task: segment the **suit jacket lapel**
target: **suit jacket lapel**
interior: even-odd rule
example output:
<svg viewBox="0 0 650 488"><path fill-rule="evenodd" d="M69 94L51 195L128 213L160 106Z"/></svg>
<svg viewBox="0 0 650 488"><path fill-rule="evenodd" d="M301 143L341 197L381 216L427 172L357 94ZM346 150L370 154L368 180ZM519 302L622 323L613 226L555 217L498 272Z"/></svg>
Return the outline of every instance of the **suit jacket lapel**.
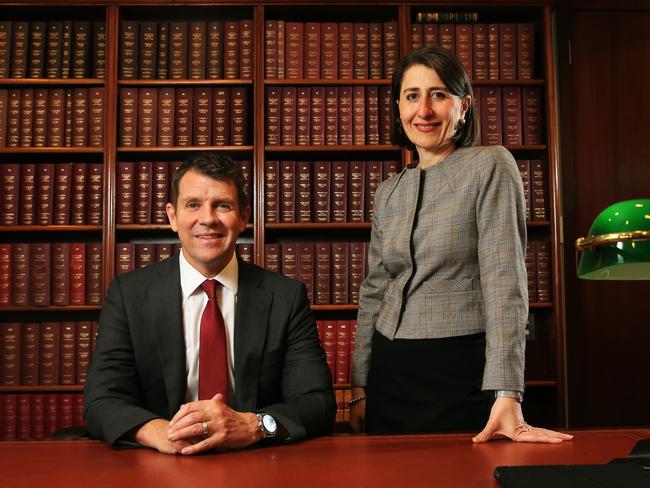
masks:
<svg viewBox="0 0 650 488"><path fill-rule="evenodd" d="M254 267L239 260L239 276L235 320L234 345L235 384L236 388L235 402L231 407L243 411L253 411L256 407L261 360L269 325L269 318L272 300L272 293L259 287L262 280L262 273Z"/></svg>

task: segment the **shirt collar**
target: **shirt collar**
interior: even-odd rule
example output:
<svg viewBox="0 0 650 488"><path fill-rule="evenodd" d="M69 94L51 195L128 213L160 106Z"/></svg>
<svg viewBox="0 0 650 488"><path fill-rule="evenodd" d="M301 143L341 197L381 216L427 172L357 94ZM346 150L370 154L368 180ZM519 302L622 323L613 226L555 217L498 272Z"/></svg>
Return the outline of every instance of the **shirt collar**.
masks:
<svg viewBox="0 0 650 488"><path fill-rule="evenodd" d="M184 256L183 250L181 249L179 260L182 295L184 300L194 293L199 286L207 279L216 279L236 297L238 286L238 261L234 252L233 255L227 265L215 276L205 276L193 267Z"/></svg>

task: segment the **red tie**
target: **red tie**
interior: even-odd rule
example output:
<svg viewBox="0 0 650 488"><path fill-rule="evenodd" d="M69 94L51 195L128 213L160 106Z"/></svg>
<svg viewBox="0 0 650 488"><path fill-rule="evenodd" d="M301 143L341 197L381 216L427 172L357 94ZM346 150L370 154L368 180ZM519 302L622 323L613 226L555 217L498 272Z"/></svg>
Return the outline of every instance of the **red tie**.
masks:
<svg viewBox="0 0 650 488"><path fill-rule="evenodd" d="M199 375L198 400L211 399L217 393L221 393L224 397L224 403L228 403L228 371L226 338L224 321L216 299L216 288L221 285L215 280L206 280L200 285L208 297L208 302L202 314L200 330Z"/></svg>

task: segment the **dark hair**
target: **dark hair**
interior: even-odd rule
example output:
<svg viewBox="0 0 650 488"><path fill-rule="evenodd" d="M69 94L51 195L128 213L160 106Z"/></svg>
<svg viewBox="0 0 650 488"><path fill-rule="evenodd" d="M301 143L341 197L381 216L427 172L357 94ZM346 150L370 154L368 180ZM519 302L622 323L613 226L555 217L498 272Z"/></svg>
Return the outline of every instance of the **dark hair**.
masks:
<svg viewBox="0 0 650 488"><path fill-rule="evenodd" d="M171 198L172 203L176 208L178 197L180 179L190 170L195 170L200 174L219 181L228 181L233 182L237 190L239 210L240 214L249 206L248 197L245 190L245 183L244 176L240 167L231 157L223 153L209 152L201 152L187 158L180 166L177 170L172 181Z"/></svg>
<svg viewBox="0 0 650 488"><path fill-rule="evenodd" d="M475 100L469 78L460 60L449 50L439 47L425 47L411 52L400 60L399 64L392 77L391 88L391 143L397 145L411 149L415 147L405 134L401 123L398 105L403 77L408 68L414 65L422 65L432 69L436 72L447 89L451 94L462 98L468 95L471 96L471 103L465 114L465 123L454 135L452 139L455 147L472 146L478 142L479 134L479 124L474 107Z"/></svg>

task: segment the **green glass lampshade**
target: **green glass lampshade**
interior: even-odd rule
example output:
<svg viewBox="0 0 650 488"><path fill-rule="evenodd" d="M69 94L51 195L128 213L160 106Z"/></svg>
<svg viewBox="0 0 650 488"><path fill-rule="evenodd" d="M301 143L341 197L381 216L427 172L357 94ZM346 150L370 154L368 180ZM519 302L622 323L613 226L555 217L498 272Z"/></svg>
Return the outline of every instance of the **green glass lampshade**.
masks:
<svg viewBox="0 0 650 488"><path fill-rule="evenodd" d="M576 249L582 253L578 268L578 277L583 279L602 280L645 280L650 279L650 199L638 199L619 202L607 208L600 213L592 225L587 238L579 238L576 243Z"/></svg>

